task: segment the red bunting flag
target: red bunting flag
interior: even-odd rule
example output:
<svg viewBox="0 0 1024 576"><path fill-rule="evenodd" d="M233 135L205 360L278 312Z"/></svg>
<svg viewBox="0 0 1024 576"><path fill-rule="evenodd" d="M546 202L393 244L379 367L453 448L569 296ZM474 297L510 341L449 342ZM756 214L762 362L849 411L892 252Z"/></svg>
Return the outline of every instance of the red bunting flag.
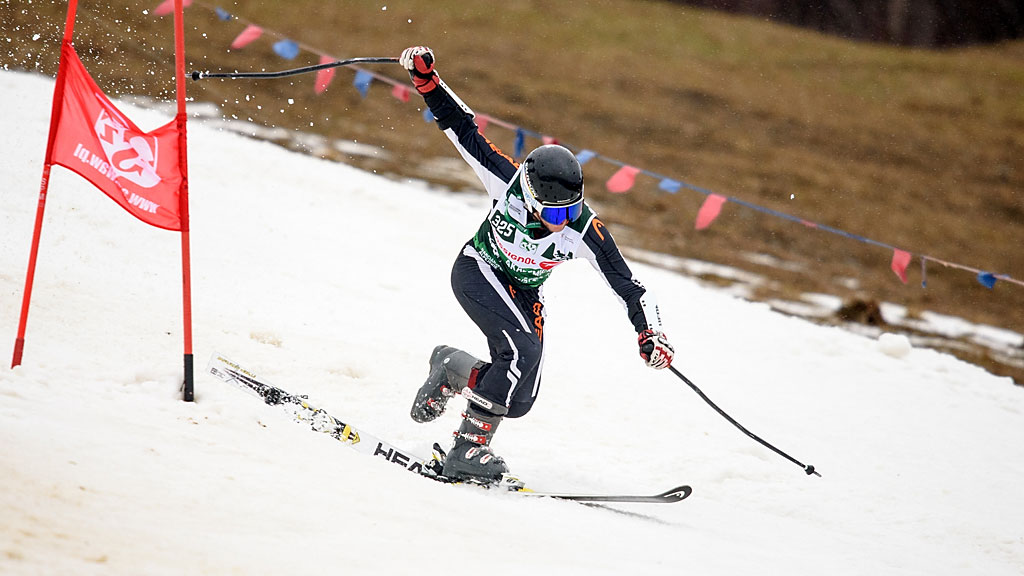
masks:
<svg viewBox="0 0 1024 576"><path fill-rule="evenodd" d="M477 114L475 118L476 123L478 128L478 132L483 135L490 121L490 117L483 114Z"/></svg>
<svg viewBox="0 0 1024 576"><path fill-rule="evenodd" d="M335 73L335 68L325 68L317 71L315 91L316 94L322 94L331 82ZM335 61L334 59L326 55L321 55L320 60L320 64L327 64Z"/></svg>
<svg viewBox="0 0 1024 576"><path fill-rule="evenodd" d="M409 102L410 98L410 90L408 86L403 84L396 84L393 88L391 93L393 97L403 102Z"/></svg>
<svg viewBox="0 0 1024 576"><path fill-rule="evenodd" d="M606 182L606 186L609 191L615 193L624 193L630 190L633 186L635 182L635 176L639 173L639 169L631 166L623 166Z"/></svg>
<svg viewBox="0 0 1024 576"><path fill-rule="evenodd" d="M154 9L154 14L158 16L164 16L172 14L174 12L175 2L174 0L165 0ZM182 0L182 6L186 7L191 6L192 0Z"/></svg>
<svg viewBox="0 0 1024 576"><path fill-rule="evenodd" d="M894 251L891 263L891 268L904 284L908 284L907 274L906 270L913 256L908 252L894 248Z"/></svg>
<svg viewBox="0 0 1024 576"><path fill-rule="evenodd" d="M66 68L62 108L55 134L52 155L48 162L61 165L84 177L134 216L151 225L170 230L181 230L178 196L182 173L179 168L179 135L174 120L150 132L144 132L118 110L101 91L86 70L71 45L67 43L62 52L63 64Z"/></svg>
<svg viewBox="0 0 1024 576"><path fill-rule="evenodd" d="M231 49L239 49L244 47L260 37L264 30L259 26L250 24L234 39L230 46Z"/></svg>
<svg viewBox="0 0 1024 576"><path fill-rule="evenodd" d="M544 145L557 144L559 143L559 139L546 135L542 135L542 142Z"/></svg>
<svg viewBox="0 0 1024 576"><path fill-rule="evenodd" d="M709 227L718 216L723 205L728 199L718 194L709 194L703 203L697 214L695 225L695 230L703 230Z"/></svg>

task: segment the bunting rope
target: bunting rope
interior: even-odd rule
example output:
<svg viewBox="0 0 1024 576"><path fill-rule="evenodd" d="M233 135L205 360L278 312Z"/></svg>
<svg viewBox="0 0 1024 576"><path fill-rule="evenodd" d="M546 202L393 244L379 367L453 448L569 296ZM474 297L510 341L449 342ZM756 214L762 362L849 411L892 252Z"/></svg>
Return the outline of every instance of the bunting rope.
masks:
<svg viewBox="0 0 1024 576"><path fill-rule="evenodd" d="M620 168L604 183L611 193L625 193L632 189L639 174L659 181L659 190L674 194L684 188L706 196L696 218L695 227L698 231L707 228L718 216L724 203L732 203L757 212L845 238L891 251L893 255L890 267L904 284L908 283L906 270L915 255L921 260L921 287L926 287L926 263L930 261L944 266L973 273L980 284L992 290L998 280L1022 286L1024 282L1006 274L989 272L975 267L948 261L927 254L914 254L890 244L753 203L739 198L717 194L710 190L608 157L588 149L568 144L546 134L530 130L487 114L477 113L476 120L481 135L491 124L513 132L515 136L513 156L521 158L525 149L525 140L528 136L545 144L558 143L574 151L581 165L596 159ZM265 33L277 39L273 45L274 52L287 60L294 59L302 50L320 56L320 63L325 64L340 60L319 49L229 13L223 9L199 0L183 0L185 7L195 5L215 13L220 21L236 20L246 26L231 43L231 49L240 49L261 37ZM371 82L377 81L390 85L392 96L407 103L413 90L411 85L376 72L351 65L355 73L353 84L363 98L367 98ZM333 79L334 67L318 71L315 92L323 93ZM172 13L174 0L165 0L152 12L159 16ZM424 106L423 119L428 122L435 120L429 109Z"/></svg>

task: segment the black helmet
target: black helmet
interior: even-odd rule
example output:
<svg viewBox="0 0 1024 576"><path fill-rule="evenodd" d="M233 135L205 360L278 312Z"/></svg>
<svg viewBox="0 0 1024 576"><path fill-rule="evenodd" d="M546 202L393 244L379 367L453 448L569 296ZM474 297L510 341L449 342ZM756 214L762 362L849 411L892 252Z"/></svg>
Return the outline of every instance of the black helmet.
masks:
<svg viewBox="0 0 1024 576"><path fill-rule="evenodd" d="M552 144L538 147L528 155L523 164L523 175L525 187L539 203L545 206L565 206L579 202L583 196L583 179L582 168L573 153L559 145Z"/></svg>
<svg viewBox="0 0 1024 576"><path fill-rule="evenodd" d="M555 225L576 221L581 216L583 207L583 178L581 166L575 156L567 149L558 145L544 145L532 151L525 160L520 172L520 181L525 204L543 220Z"/></svg>

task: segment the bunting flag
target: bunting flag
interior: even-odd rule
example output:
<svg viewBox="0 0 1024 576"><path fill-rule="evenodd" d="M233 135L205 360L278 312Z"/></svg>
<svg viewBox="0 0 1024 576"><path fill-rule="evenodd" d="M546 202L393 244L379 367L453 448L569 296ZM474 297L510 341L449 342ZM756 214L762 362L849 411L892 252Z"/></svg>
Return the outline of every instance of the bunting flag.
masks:
<svg viewBox="0 0 1024 576"><path fill-rule="evenodd" d="M989 272L984 272L984 271L977 274L977 280L988 289L993 289L996 283L997 279L995 275Z"/></svg>
<svg viewBox="0 0 1024 576"><path fill-rule="evenodd" d="M722 207L727 200L726 197L713 193L708 195L698 212L696 219L695 226L695 230L704 230L710 226L720 213Z"/></svg>
<svg viewBox="0 0 1024 576"><path fill-rule="evenodd" d="M588 148L575 153L581 166L596 158L621 166L606 183L608 190L614 193L628 192L635 184L636 175L642 172L661 179L658 186L660 190L673 194L685 187L708 195L700 208L695 226L699 230L709 227L717 217L727 198L696 187L603 157ZM799 223L808 228L822 230L862 242L872 243L891 248L887 245L833 228L749 203L736 200L743 206ZM502 127L515 130L514 157L522 158L525 150L527 129L508 124L486 115L481 114L476 117L479 132L483 134L494 120ZM991 289L999 279L1024 286L1024 282L1012 278L1007 275L979 271L974 268L951 263L942 263L976 273L978 281ZM249 24L231 43L231 49L239 49L261 37L263 30L260 26ZM294 59L301 51L301 47L293 40L281 40L273 45L274 51L283 58ZM353 83L363 97L368 97L369 88L375 76L367 71L359 70ZM906 264L901 264L904 258L911 260L909 253L894 249L892 269L906 283ZM176 3L181 6L191 6L193 0L162 0L153 13L159 16L170 14L174 10ZM393 97L403 102L409 102L411 93L408 86L384 79L388 84L394 84L391 93ZM316 86L316 94L323 93L333 79L333 69L318 72ZM203 5L208 9L215 10L217 18L225 21L234 19L226 10ZM531 136L537 137L545 144L558 144L559 140L552 136L530 132ZM434 122L435 118L429 108L424 108L421 113L425 122ZM922 255L922 287L926 286L924 257ZM322 56L320 62L327 63L327 57ZM77 4L77 0L71 0L69 4Z"/></svg>
<svg viewBox="0 0 1024 576"><path fill-rule="evenodd" d="M61 165L85 178L134 216L151 225L170 230L180 230L181 224L178 197L181 175L179 164L178 133L175 120L148 133L142 131L112 104L91 78L72 46L68 43L62 50L62 60L66 68L62 108L55 134L52 155L47 162Z"/></svg>
<svg viewBox="0 0 1024 576"><path fill-rule="evenodd" d="M322 94L327 88L331 82L335 74L335 68L326 68L317 71L315 90L315 94ZM326 55L321 55L319 64L326 64L334 61L335 60Z"/></svg>
<svg viewBox="0 0 1024 576"><path fill-rule="evenodd" d="M246 46L260 37L264 30L259 26L250 24L234 39L230 46L231 49L239 49Z"/></svg>
<svg viewBox="0 0 1024 576"><path fill-rule="evenodd" d="M585 149L577 153L576 157L581 166L585 164L597 156L597 154L591 150Z"/></svg>
<svg viewBox="0 0 1024 576"><path fill-rule="evenodd" d="M906 270L913 256L908 252L894 248L891 266L891 268L895 274L899 277L902 283L907 284L908 282Z"/></svg>
<svg viewBox="0 0 1024 576"><path fill-rule="evenodd" d="M367 98L371 82L373 79L373 75L369 72L365 70L357 70L353 83L363 98Z"/></svg>
<svg viewBox="0 0 1024 576"><path fill-rule="evenodd" d="M681 183L677 181L668 178L664 178L659 185L659 189L673 194L678 192L681 187Z"/></svg>
<svg viewBox="0 0 1024 576"><path fill-rule="evenodd" d="M635 176L639 173L639 169L631 166L625 165L620 168L606 183L607 189L613 193L624 193L630 190L633 186L635 182Z"/></svg>
<svg viewBox="0 0 1024 576"><path fill-rule="evenodd" d="M391 92L392 96L404 103L410 102L410 90L408 86L403 84L395 84Z"/></svg>
<svg viewBox="0 0 1024 576"><path fill-rule="evenodd" d="M174 12L175 0L165 0L154 9L153 14L159 16L164 16L172 14ZM192 0L182 0L183 7L187 7L192 4Z"/></svg>
<svg viewBox="0 0 1024 576"><path fill-rule="evenodd" d="M274 52L281 57L288 60L292 60L298 56L301 50L299 46L295 41L288 39L284 39L274 43L273 48Z"/></svg>

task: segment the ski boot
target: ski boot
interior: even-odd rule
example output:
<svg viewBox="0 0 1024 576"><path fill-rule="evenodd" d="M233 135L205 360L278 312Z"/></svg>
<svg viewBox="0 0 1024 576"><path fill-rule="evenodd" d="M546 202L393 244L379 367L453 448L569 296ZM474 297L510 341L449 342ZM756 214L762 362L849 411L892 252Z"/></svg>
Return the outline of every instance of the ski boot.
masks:
<svg viewBox="0 0 1024 576"><path fill-rule="evenodd" d="M432 457L423 467L421 474L436 481L446 483L462 483L462 480L446 478L443 474L443 467L448 454L438 443L433 443ZM509 473L503 473L500 479L495 482L482 483L474 480L469 482L487 488L515 492L531 492L532 490L527 489L524 482L516 476Z"/></svg>
<svg viewBox="0 0 1024 576"><path fill-rule="evenodd" d="M458 349L444 345L438 345L433 351L429 362L430 370L428 377L417 393L410 414L413 420L420 423L433 421L444 413L448 399L460 393L475 380L480 369L487 364L467 353Z"/></svg>
<svg viewBox="0 0 1024 576"><path fill-rule="evenodd" d="M442 475L450 480L488 485L498 484L508 472L508 468L503 459L493 453L489 444L503 416L487 413L470 404L462 415L463 421L455 434L455 443L444 459Z"/></svg>

